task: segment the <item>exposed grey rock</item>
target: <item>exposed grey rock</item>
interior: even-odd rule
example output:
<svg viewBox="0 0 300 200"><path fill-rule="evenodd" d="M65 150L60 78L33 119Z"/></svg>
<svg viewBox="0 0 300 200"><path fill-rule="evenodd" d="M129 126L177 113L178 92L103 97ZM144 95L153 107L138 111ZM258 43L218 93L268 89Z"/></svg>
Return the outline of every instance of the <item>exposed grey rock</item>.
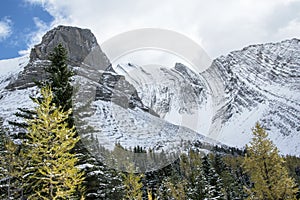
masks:
<svg viewBox="0 0 300 200"><path fill-rule="evenodd" d="M214 60L214 61L207 73L211 73L210 69L215 69L214 76L220 78L225 88L225 97L223 106L219 111L220 117L222 117L222 125L228 123L230 118L237 118L246 111L252 112L258 109L260 105L267 106L260 119L255 119L261 122L264 126L272 131L274 135L278 134L274 140L278 142L277 146L284 146L281 140L286 136L294 137L300 134L298 122L300 121L300 53L300 40L295 39L275 43L271 43L248 46L239 51L230 52L227 56L222 56Z"/></svg>
<svg viewBox="0 0 300 200"><path fill-rule="evenodd" d="M133 109L137 107L155 116L159 117L159 115L157 114L151 109L143 104L143 103L138 95L137 91L134 86L127 81L126 81L124 76L115 74L110 72L104 72L100 77L99 84L101 85L97 87L95 100L111 101L112 102L126 109L128 108Z"/></svg>
<svg viewBox="0 0 300 200"><path fill-rule="evenodd" d="M75 27L65 26L59 26L51 30L44 35L41 43L37 45L32 49L30 57L30 61L41 60L47 60L50 52L61 42L68 52L69 65L80 65L83 63L87 65L95 67L102 70L106 70L110 66L110 62L106 56L101 50L100 46L99 46L95 37L92 32L88 29L83 29Z"/></svg>
<svg viewBox="0 0 300 200"><path fill-rule="evenodd" d="M50 64L48 59L49 55L60 42L67 50L68 54L68 63L70 67L79 66L87 66L94 69L101 70L108 70L112 71L111 64L107 57L101 50L100 46L99 46L95 37L90 30L67 26L59 26L47 32L43 37L41 43L37 45L31 50L30 59L29 63L19 75L17 79L10 83L6 88L11 90L16 89L21 89L30 87L34 85L34 80L43 80L46 76L44 69L46 67Z"/></svg>
<svg viewBox="0 0 300 200"><path fill-rule="evenodd" d="M19 73L17 79L11 81L5 88L5 89L12 90L20 89L24 89L35 86L35 83L33 82L43 80L47 77L47 72L46 74L45 69L48 65L49 67L50 62L45 60L46 61L37 62L33 62L27 63L29 64L25 66L24 70Z"/></svg>

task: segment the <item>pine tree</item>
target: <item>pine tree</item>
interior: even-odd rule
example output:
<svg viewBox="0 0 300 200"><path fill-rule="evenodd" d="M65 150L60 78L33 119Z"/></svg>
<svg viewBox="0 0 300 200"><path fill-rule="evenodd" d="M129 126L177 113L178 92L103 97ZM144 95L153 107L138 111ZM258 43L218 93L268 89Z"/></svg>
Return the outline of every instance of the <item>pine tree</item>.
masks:
<svg viewBox="0 0 300 200"><path fill-rule="evenodd" d="M49 77L46 82L47 85L50 85L51 88L53 93L53 98L52 102L56 104L57 106L61 106L63 111L67 111L72 108L72 102L73 88L71 84L71 79L74 74L68 67L67 62L67 51L63 46L61 43L59 45L55 47L52 53L50 54L49 59L51 63L50 67L46 68L46 72L50 73ZM70 127L72 127L73 123L68 122Z"/></svg>
<svg viewBox="0 0 300 200"><path fill-rule="evenodd" d="M295 195L297 191L296 186L293 179L291 179L288 175L287 169L285 167L283 158L279 154L277 147L268 139L268 135L258 122L253 130L253 138L248 147L247 145L247 153L244 160L243 165L246 172L249 173L253 186L252 188L246 188L249 195L248 199L275 200L281 200L296 199Z"/></svg>
<svg viewBox="0 0 300 200"><path fill-rule="evenodd" d="M205 179L204 174L202 168L202 158L200 153L190 150L188 155L182 155L180 165L181 169L181 173L186 181L186 194L189 199L198 200L204 199L205 195L205 186L204 181Z"/></svg>
<svg viewBox="0 0 300 200"><path fill-rule="evenodd" d="M35 110L37 114L37 118L28 121L28 130L27 139L25 143L24 154L30 162L25 171L30 175L26 178L27 188L30 192L29 199L62 199L71 198L78 189L79 191L83 178L83 173L78 170L75 166L77 162L75 155L70 152L79 140L79 137L75 137L74 127L69 128L65 120L68 119L71 110L63 111L61 107L57 108L55 104L53 104L53 95L49 87L41 88L42 101L35 101L39 105Z"/></svg>
<svg viewBox="0 0 300 200"><path fill-rule="evenodd" d="M141 180L143 176L142 174L134 174L134 168L133 164L130 164L128 168L129 172L128 173L123 175L124 180L123 183L125 187L125 199L132 200L142 200L142 189L143 185L141 181Z"/></svg>
<svg viewBox="0 0 300 200"><path fill-rule="evenodd" d="M206 187L205 192L206 195L204 196L208 199L212 199L217 200L225 199L224 195L223 186L222 180L216 172L213 166L212 166L210 158L206 155L203 158L202 162L203 170L205 177L205 183Z"/></svg>
<svg viewBox="0 0 300 200"><path fill-rule="evenodd" d="M168 194L169 192L169 197L172 197L172 199L177 200L186 200L187 198L185 191L186 185L187 184L185 180L182 180L176 183L172 183L171 181L167 179L164 183L167 189Z"/></svg>
<svg viewBox="0 0 300 200"><path fill-rule="evenodd" d="M67 51L60 42L53 50L50 54L49 59L51 61L51 65L44 70L49 73L46 80L34 81L36 85L39 89L48 85L52 88L53 96L52 103L55 103L57 107L62 106L63 111L67 111L72 108L72 100L73 88L71 84L72 78L74 74L73 71L68 68L67 61ZM18 112L15 113L16 116L26 121L23 122L11 121L9 123L17 127L21 128L21 132L20 132L18 137L21 138L25 135L24 129L26 130L28 126L27 120L35 119L36 115L35 111L28 108L18 108ZM73 117L71 113L67 119L70 129L74 125L74 121ZM41 97L35 98L37 97L30 96L31 99L35 101L42 101Z"/></svg>

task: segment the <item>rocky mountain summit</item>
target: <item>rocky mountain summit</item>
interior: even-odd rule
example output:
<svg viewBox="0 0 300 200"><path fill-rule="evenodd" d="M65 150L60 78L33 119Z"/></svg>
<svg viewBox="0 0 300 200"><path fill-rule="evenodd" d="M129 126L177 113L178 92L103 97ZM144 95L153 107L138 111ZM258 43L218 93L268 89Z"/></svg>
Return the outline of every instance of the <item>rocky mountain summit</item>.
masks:
<svg viewBox="0 0 300 200"><path fill-rule="evenodd" d="M51 30L44 35L40 44L33 46L35 47L31 50L29 63L25 66L24 70L20 73L17 78L11 81L6 87L7 90L23 89L29 88L35 85L33 82L43 80L48 76L44 69L50 64L48 58L54 47L61 43L66 49L68 53L68 65L70 66L77 76L85 77L100 84L97 89L96 99L111 101L111 96L113 92L117 93L116 88L119 88L119 93L118 97L124 101L133 108L133 107L138 106L149 112L149 109L143 106L143 104L140 100L134 88L120 75L115 74L110 62L106 55L102 51L95 37L89 29L82 29L75 27L63 26L59 26ZM125 87L130 89L130 94L125 95L124 90ZM125 106L125 103L120 100L116 104ZM122 82L123 88L118 87L116 86ZM114 99L117 99L116 94Z"/></svg>
<svg viewBox="0 0 300 200"><path fill-rule="evenodd" d="M49 55L55 47L60 43L65 47L68 53L68 63L71 67L80 66L87 66L92 69L101 70L108 70L113 71L110 62L99 46L95 37L90 30L86 29L82 29L75 27L63 26L59 26L51 30L44 35L40 44L34 46L30 54L30 59L28 65L24 68L23 72L19 74L17 80L12 81L6 88L10 90L19 89L23 89L34 86L34 80L43 80L47 75L43 69L50 64L48 59Z"/></svg>

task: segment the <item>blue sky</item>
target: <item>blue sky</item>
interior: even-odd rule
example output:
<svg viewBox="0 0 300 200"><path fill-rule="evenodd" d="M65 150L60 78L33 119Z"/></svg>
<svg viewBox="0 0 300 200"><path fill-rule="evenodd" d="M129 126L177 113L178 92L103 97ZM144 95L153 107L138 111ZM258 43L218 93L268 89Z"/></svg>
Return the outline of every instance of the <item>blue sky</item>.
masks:
<svg viewBox="0 0 300 200"><path fill-rule="evenodd" d="M31 4L21 0L2 0L0 8L0 31L3 33L0 33L0 60L9 58L18 57L21 50L26 50L31 42L32 38L31 36L39 29L39 24L49 24L53 21L53 17L40 5L36 4Z"/></svg>
<svg viewBox="0 0 300 200"><path fill-rule="evenodd" d="M201 45L210 57L214 58L221 55L226 55L231 51L241 49L246 46L252 44L272 42L278 42L287 39L296 38L300 38L300 0L184 0L125 0L2 0L0 8L0 59L12 58L29 52L30 47L40 42L43 35L52 28L61 24L74 26L90 29L96 37L100 45L113 36L123 32L141 28L158 28L171 30L183 34Z"/></svg>

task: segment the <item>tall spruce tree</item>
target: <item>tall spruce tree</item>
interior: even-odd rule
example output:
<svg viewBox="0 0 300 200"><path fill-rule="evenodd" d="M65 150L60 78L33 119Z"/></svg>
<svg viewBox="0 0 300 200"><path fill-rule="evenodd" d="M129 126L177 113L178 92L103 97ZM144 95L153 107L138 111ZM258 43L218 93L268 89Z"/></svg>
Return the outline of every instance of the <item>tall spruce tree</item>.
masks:
<svg viewBox="0 0 300 200"><path fill-rule="evenodd" d="M28 130L27 139L24 143L25 148L23 148L25 157L31 162L27 165L26 173L29 174L26 178L26 182L27 192L29 192L29 199L48 199L52 200L57 199L69 199L75 198L74 196L76 191L80 190L83 179L83 173L75 166L78 160L71 151L79 140L75 135L74 127L69 128L68 123L66 121L71 113L71 109L64 111L61 107L57 108L55 104L53 104L53 95L49 87L41 88L42 101L36 101L38 107L34 110L37 114L37 118L28 121Z"/></svg>
<svg viewBox="0 0 300 200"><path fill-rule="evenodd" d="M71 79L74 74L68 67L67 62L67 51L63 46L60 42L60 44L54 48L53 52L50 53L49 60L51 61L51 65L45 70L49 73L49 77L46 81L46 84L50 86L52 90L53 94L53 98L52 103L53 103L57 106L61 106L63 111L67 111L72 108L72 103L73 87L71 84ZM71 112L67 120L68 124L69 127L73 127L74 123L73 117Z"/></svg>
<svg viewBox="0 0 300 200"><path fill-rule="evenodd" d="M52 88L53 96L53 102L57 107L61 106L64 112L72 108L72 102L73 86L71 85L72 77L74 74L72 70L68 68L67 61L67 51L60 42L53 50L50 54L48 58L51 62L50 66L45 68L45 71L49 73L46 80L34 81L37 87L40 89L45 86L49 86ZM10 121L9 123L22 129L27 129L28 125L26 121L27 120L35 119L36 115L35 111L28 108L18 108L18 112L15 113L16 116L25 120L24 122ZM69 128L74 125L74 120L71 112L67 120ZM26 133L21 130L19 137L23 137ZM31 96L30 98L33 100L37 99ZM37 100L42 101L38 97Z"/></svg>
<svg viewBox="0 0 300 200"><path fill-rule="evenodd" d="M59 106L62 106L64 112L72 108L72 100L73 88L71 84L71 77L75 74L68 68L67 61L67 51L63 46L61 43L52 50L54 51L50 53L49 59L51 62L51 64L46 70L50 75L46 82L47 84L51 86L53 94L53 103L54 103Z"/></svg>
<svg viewBox="0 0 300 200"><path fill-rule="evenodd" d="M284 164L284 160L279 154L277 147L268 139L268 135L258 122L253 130L253 137L249 147L247 145L247 153L244 160L243 165L246 172L249 173L253 186L252 188L246 188L249 195L248 199L275 200L291 200L296 199L295 195L297 191L297 189L293 179L288 176L288 172Z"/></svg>

